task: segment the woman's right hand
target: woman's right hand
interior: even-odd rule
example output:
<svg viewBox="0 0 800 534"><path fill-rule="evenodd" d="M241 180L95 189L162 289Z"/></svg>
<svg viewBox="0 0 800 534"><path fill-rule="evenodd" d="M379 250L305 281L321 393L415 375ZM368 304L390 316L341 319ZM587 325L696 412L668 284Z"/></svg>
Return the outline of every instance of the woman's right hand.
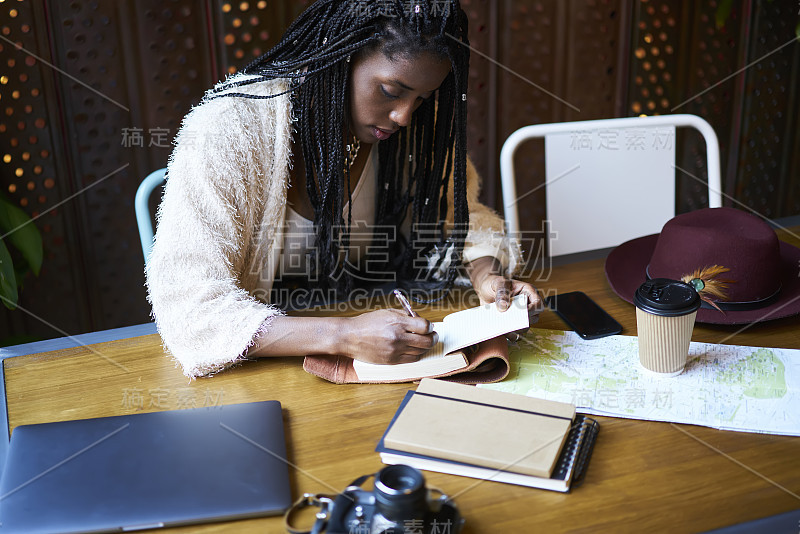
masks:
<svg viewBox="0 0 800 534"><path fill-rule="evenodd" d="M350 318L345 318L341 353L354 359L377 364L391 364L406 363L415 361L438 342L438 335L433 331L431 322L421 317L411 317L402 311L393 309L384 309L366 313Z"/></svg>

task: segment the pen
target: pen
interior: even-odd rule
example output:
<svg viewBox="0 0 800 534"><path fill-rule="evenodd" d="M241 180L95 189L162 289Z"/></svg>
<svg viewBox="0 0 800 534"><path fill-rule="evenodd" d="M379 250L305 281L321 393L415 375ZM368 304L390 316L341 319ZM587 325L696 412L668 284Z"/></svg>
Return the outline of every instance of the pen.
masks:
<svg viewBox="0 0 800 534"><path fill-rule="evenodd" d="M399 289L395 289L393 292L396 297L400 302L402 306L408 314L412 317L419 317L413 310L409 302L401 292Z"/></svg>

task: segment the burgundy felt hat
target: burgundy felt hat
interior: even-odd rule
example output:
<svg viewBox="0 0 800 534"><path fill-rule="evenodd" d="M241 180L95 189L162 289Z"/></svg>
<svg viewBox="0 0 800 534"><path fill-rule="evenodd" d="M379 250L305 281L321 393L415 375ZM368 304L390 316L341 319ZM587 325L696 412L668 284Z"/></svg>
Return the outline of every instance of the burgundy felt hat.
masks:
<svg viewBox="0 0 800 534"><path fill-rule="evenodd" d="M606 275L612 289L625 300L632 303L635 291L646 279L667 278L678 280L697 271L714 266L719 266L729 269L717 277L727 281L726 298L714 301L723 311L715 309L705 302L698 313L695 321L716 324L740 324L765 321L800 314L800 249L780 241L771 227L757 216L732 208L707 208L676 216L665 224L661 233L647 236L629 241L615 248L608 256L605 266Z"/></svg>

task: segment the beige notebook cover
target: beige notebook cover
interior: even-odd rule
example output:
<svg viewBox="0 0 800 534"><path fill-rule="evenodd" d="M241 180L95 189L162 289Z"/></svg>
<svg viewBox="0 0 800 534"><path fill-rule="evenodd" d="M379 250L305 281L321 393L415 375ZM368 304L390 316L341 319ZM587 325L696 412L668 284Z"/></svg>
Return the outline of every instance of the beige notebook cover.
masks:
<svg viewBox="0 0 800 534"><path fill-rule="evenodd" d="M385 436L384 444L388 448L512 472L547 478L551 475L575 414L573 405L431 379L423 379L416 391Z"/></svg>

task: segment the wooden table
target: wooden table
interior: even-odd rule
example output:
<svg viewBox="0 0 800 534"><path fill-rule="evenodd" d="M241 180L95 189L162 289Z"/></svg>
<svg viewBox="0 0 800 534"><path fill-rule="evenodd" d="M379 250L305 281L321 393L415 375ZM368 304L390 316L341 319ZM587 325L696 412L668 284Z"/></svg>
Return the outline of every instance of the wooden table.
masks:
<svg viewBox="0 0 800 534"><path fill-rule="evenodd" d="M584 484L567 494L427 472L427 481L456 497L466 521L463 533L524 532L697 532L800 509L800 438L719 431L703 427L600 417L601 430ZM9 428L25 424L274 399L283 403L290 461L298 468L291 470L292 494L339 491L359 475L377 471L382 465L373 449L406 391L415 385L331 385L302 371L300 359L282 358L255 360L210 378L188 381L164 354L158 335L148 335L91 345L8 358L5 365ZM617 297L606 284L601 259L558 267L544 280L535 283L543 290L584 290L624 325L624 334L636 335L634 308ZM699 325L694 330L694 341L793 348L800 348L800 321L796 316L747 328ZM280 517L174 529L189 532L283 532ZM536 327L562 329L563 325L553 313L545 311ZM422 315L436 320L451 310L420 309ZM782 238L800 247L800 239L781 233Z"/></svg>

